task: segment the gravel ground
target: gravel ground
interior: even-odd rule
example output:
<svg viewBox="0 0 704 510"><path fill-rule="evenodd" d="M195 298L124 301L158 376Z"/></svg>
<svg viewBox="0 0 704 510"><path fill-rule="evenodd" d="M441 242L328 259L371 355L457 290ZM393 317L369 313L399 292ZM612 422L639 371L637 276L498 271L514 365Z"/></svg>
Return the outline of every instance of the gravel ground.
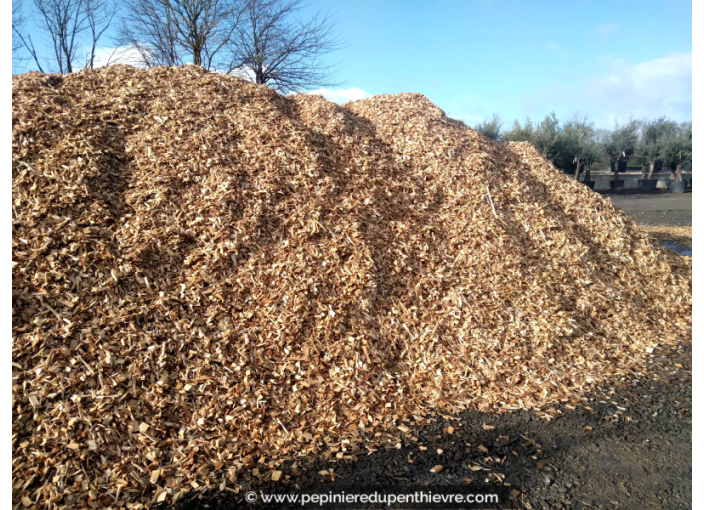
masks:
<svg viewBox="0 0 704 510"><path fill-rule="evenodd" d="M522 491L524 507L530 509L691 509L692 473L692 425L691 338L685 340L676 348L656 349L646 369L623 380L611 382L595 389L580 406L554 406L554 417L548 421L531 412L513 412L499 415L468 412L450 421L442 418L399 438L400 444L389 444L370 455L361 452L356 460L335 460L328 457L306 458L295 466L284 466L282 481L238 478L238 490L194 492L183 497L174 507L182 510L206 508L214 509L259 508L245 503L242 496L249 490L281 492L286 483L293 493L298 490L339 491L361 486L382 488L420 485L474 483L497 483L501 480ZM664 194L611 196L612 202L643 225L691 226L692 195ZM317 474L323 470L334 470L335 479ZM429 470L440 464L444 468L436 475ZM483 466L487 470L471 471L470 466Z"/></svg>

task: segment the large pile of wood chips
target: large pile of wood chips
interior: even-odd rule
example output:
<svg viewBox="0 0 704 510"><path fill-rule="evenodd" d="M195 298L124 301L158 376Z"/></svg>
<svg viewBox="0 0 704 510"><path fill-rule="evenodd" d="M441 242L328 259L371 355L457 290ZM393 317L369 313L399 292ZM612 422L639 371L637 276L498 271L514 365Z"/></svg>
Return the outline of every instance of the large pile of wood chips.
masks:
<svg viewBox="0 0 704 510"><path fill-rule="evenodd" d="M192 67L141 69L117 66L60 77L32 73L13 78L13 423L13 485L15 501L42 506L146 506L201 488L232 488L248 476L292 480L299 456L338 451L337 458L377 449L433 415L472 408L493 412L515 409L542 410L607 378L641 368L649 351L678 337L691 321L691 262L662 248L606 200L553 169L527 144L498 144L449 119L421 94L379 96L339 106L314 95L283 97L267 88Z"/></svg>

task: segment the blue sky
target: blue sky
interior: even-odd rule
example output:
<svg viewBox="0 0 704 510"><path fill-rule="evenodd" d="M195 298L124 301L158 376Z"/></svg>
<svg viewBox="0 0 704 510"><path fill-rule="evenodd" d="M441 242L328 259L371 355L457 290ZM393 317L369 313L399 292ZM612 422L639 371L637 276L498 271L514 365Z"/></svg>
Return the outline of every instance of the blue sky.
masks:
<svg viewBox="0 0 704 510"><path fill-rule="evenodd" d="M345 82L342 86L318 91L338 102L370 95L410 91L423 93L450 115L472 124L496 112L502 116L506 125L529 116L536 121L553 109L561 120L576 114L586 115L600 127L610 127L615 119L626 120L631 113L637 117L666 115L678 121L692 120L692 2L670 0L650 1L515 1L467 0L463 1L357 0L351 1L311 0L308 10L329 10L334 13L347 47L329 56L329 61L339 61L339 78Z"/></svg>
<svg viewBox="0 0 704 510"><path fill-rule="evenodd" d="M587 115L602 127L610 127L615 117L624 120L632 113L637 117L667 115L679 120L691 120L691 84L692 22L691 3L670 1L489 1L359 1L338 3L319 0L316 5L337 13L341 29L350 46L338 53L342 78L347 79L346 86L358 88L370 94L410 91L421 92L451 115L463 118L473 124L495 112L500 113L506 125L528 116L537 119L554 109L563 120L577 113Z"/></svg>

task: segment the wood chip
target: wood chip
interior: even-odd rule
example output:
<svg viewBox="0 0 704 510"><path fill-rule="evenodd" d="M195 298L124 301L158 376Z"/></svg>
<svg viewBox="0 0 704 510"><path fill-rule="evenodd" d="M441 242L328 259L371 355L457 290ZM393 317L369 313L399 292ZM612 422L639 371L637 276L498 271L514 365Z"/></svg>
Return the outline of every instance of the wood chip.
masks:
<svg viewBox="0 0 704 510"><path fill-rule="evenodd" d="M149 507L170 493L147 481L157 466L170 466L160 479L169 491L233 484L239 470L269 469L336 444L346 456L358 455L350 446L372 438L387 446L401 445L405 417L433 418L472 409L491 413L548 408L574 399L603 381L639 371L647 361L646 348L678 341L691 325L691 261L668 251L604 198L552 168L529 143L496 143L451 119L421 94L380 95L340 106L313 95L282 96L269 88L192 66L139 69L118 65L64 75L26 74L12 77L12 375L13 479L29 480L22 492L59 506L86 500L94 489L102 506Z"/></svg>
<svg viewBox="0 0 704 510"><path fill-rule="evenodd" d="M441 465L436 465L432 467L430 471L433 473L438 473L443 470L443 466Z"/></svg>
<svg viewBox="0 0 704 510"><path fill-rule="evenodd" d="M679 227L665 226L651 226L650 225L640 227L654 238L661 242L667 242L674 243L687 248L692 248L692 227L690 226Z"/></svg>

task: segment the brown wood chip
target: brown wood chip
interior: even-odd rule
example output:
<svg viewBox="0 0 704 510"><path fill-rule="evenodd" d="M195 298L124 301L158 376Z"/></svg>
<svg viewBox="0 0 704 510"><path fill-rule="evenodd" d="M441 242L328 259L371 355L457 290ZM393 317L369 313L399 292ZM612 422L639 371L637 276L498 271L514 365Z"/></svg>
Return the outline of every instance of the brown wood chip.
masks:
<svg viewBox="0 0 704 510"><path fill-rule="evenodd" d="M12 374L13 480L28 480L12 497L16 507L28 497L57 508L77 508L89 501L103 506L143 508L192 488L217 487L334 446L331 463L396 443L413 423L470 409L491 412L544 409L573 400L594 385L644 367L647 348L675 342L691 323L691 261L671 253L598 194L551 168L529 143L495 143L450 119L421 94L382 95L340 106L311 95L282 96L268 88L191 66L141 69L118 65L61 76L32 73L12 77Z"/></svg>

